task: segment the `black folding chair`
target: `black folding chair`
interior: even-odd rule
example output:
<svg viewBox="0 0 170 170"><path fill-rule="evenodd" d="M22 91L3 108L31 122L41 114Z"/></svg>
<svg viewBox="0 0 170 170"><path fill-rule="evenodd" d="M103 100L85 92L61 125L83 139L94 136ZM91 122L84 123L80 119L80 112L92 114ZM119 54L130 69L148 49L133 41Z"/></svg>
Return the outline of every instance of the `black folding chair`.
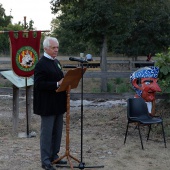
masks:
<svg viewBox="0 0 170 170"><path fill-rule="evenodd" d="M127 119L128 119L126 131L125 135L124 144L126 143L126 140L128 132L129 124L132 123L136 126L138 130L141 143L142 149L144 149L142 139L141 131L140 126L143 125L148 125L149 128L147 136L147 140L149 140L149 137L151 129L151 125L154 124L161 124L162 128L163 139L164 141L165 149L166 147L166 143L164 129L163 123L163 119L160 117L152 117L149 115L147 106L143 98L130 98L128 99L127 108Z"/></svg>

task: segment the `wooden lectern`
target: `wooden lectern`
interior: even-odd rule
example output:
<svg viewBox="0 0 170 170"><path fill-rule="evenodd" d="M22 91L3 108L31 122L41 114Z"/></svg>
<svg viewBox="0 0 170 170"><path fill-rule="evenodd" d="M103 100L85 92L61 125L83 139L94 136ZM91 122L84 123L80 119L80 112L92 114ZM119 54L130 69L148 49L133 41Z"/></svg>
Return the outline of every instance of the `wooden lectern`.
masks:
<svg viewBox="0 0 170 170"><path fill-rule="evenodd" d="M73 166L70 158L71 158L80 163L80 162L77 158L73 157L70 153L69 143L70 143L69 133L70 129L70 93L71 89L77 88L79 82L83 75L86 70L86 68L75 68L77 69L70 70L67 72L64 78L62 83L58 89L57 88L56 92L66 91L67 93L67 104L66 121L66 149L65 154L52 162L53 165L65 157L67 157L69 163L72 170L73 170Z"/></svg>

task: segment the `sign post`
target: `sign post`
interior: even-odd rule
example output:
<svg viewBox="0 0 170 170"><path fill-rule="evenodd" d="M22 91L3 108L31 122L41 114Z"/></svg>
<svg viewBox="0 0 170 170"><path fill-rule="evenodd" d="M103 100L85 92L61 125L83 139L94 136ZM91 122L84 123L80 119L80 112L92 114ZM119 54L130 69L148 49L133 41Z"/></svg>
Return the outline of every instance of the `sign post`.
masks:
<svg viewBox="0 0 170 170"><path fill-rule="evenodd" d="M13 74L15 73L11 70L7 71L2 71L1 74L13 84L13 118L12 116L13 124L13 134L17 134L18 132L18 128L19 110L19 89L25 87L25 78L20 77L15 74ZM33 83L33 79L32 78L28 78L27 81L27 91L28 89L27 96L27 104L28 102L27 111L27 134L23 133L19 133L18 136L21 137L26 137L28 134L29 124L30 126L31 112L31 96ZM32 132L28 135L31 135L30 137L32 137L36 135L34 134L36 133Z"/></svg>

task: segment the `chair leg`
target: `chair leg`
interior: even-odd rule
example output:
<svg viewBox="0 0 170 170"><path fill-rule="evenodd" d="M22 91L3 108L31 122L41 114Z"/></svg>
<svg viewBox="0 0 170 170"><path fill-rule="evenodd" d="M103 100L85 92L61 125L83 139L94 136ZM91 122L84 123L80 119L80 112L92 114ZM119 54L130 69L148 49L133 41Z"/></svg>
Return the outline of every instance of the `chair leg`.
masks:
<svg viewBox="0 0 170 170"><path fill-rule="evenodd" d="M165 148L167 147L166 144L165 134L164 129L163 122L161 123L162 129L163 137Z"/></svg>
<svg viewBox="0 0 170 170"><path fill-rule="evenodd" d="M149 128L147 136L147 142L149 139L149 137L151 129L151 124L147 126L149 126Z"/></svg>
<svg viewBox="0 0 170 170"><path fill-rule="evenodd" d="M127 134L128 132L129 123L128 121L126 131L125 135L124 144L126 143Z"/></svg>
<svg viewBox="0 0 170 170"><path fill-rule="evenodd" d="M144 150L142 138L140 129L140 125L138 123L138 129L140 138L142 149Z"/></svg>

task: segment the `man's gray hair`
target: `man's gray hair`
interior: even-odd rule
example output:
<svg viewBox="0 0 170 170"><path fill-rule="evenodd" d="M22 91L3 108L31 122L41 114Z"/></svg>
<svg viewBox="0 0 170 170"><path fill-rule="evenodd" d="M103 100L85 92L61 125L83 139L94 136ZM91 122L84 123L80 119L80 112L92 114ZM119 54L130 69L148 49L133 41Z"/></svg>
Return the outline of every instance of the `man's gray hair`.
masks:
<svg viewBox="0 0 170 170"><path fill-rule="evenodd" d="M43 44L44 49L46 47L47 49L50 45L50 41L54 41L55 42L59 45L59 43L57 39L58 38L52 37L45 37Z"/></svg>

